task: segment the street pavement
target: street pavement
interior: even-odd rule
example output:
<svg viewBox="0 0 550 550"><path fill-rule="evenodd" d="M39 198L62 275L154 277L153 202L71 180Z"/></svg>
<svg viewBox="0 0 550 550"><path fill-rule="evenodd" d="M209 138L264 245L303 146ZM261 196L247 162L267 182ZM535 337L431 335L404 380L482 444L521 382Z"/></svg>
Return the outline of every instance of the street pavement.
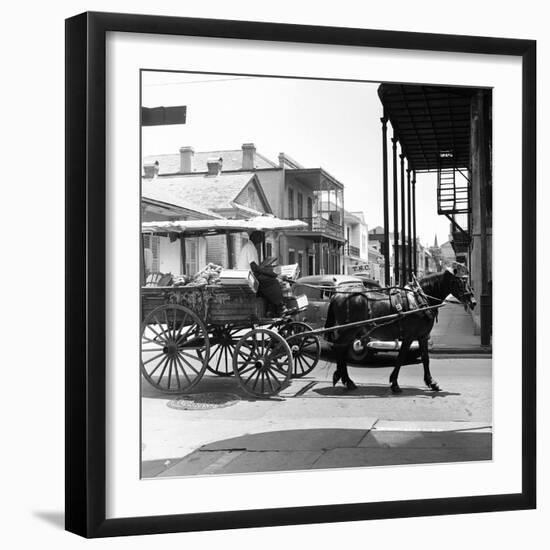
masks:
<svg viewBox="0 0 550 550"><path fill-rule="evenodd" d="M326 355L310 375L293 381L281 394L270 399L256 399L246 395L233 378L221 378L215 375L205 375L192 396L165 396L143 381L142 402L142 477L162 477L389 465L490 460L492 451L492 403L491 358L487 355L432 355L431 373L441 386L441 392L433 392L424 386L422 364L402 366L399 381L404 392L397 395L391 394L388 381L393 357L387 354L379 356L373 365L349 366L350 375L359 388L348 392L341 386L333 387L331 382L334 365Z"/></svg>

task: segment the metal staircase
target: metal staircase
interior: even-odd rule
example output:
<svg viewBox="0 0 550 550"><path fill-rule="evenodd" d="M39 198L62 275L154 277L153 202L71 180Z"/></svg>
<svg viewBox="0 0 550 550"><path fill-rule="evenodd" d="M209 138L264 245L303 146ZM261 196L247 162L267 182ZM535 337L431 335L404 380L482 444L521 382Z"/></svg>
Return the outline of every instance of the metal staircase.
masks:
<svg viewBox="0 0 550 550"><path fill-rule="evenodd" d="M470 198L469 182L464 178L462 184L458 185L456 179L456 169L453 167L449 168L438 168L437 194L438 214L443 215L467 214L471 213Z"/></svg>
<svg viewBox="0 0 550 550"><path fill-rule="evenodd" d="M471 239L469 225L469 214L471 213L470 190L470 182L463 173L459 170L460 183L456 181L457 171L454 167L438 168L437 195L438 214L446 216L451 222L453 227L452 236L452 244L456 254L467 252Z"/></svg>

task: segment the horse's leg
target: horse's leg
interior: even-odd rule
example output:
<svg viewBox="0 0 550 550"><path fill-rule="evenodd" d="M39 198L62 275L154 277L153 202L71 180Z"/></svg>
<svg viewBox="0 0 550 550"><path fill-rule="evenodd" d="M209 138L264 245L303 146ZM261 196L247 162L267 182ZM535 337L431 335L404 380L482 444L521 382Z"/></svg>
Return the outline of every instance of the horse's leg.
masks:
<svg viewBox="0 0 550 550"><path fill-rule="evenodd" d="M336 362L336 369L333 375L332 381L334 386L342 379L343 371L342 365L343 359L343 353L342 346L337 344L333 344L333 351L335 356Z"/></svg>
<svg viewBox="0 0 550 550"><path fill-rule="evenodd" d="M348 345L338 344L334 346L334 348L336 355L336 370L333 375L333 387L340 379L345 386L347 390L353 390L357 387L354 383L349 376L347 368L346 355Z"/></svg>
<svg viewBox="0 0 550 550"><path fill-rule="evenodd" d="M395 362L394 368L390 376L389 380L391 385L391 389L393 393L401 393L401 389L398 383L398 377L401 366L405 363L405 360L412 342L411 340L402 340L401 347Z"/></svg>
<svg viewBox="0 0 550 550"><path fill-rule="evenodd" d="M347 368L347 363L345 358L347 353L344 351L342 355L340 366L342 373L342 382L345 386L347 390L353 390L358 389L356 385L349 376Z"/></svg>
<svg viewBox="0 0 550 550"><path fill-rule="evenodd" d="M426 385L435 391L440 391L440 388L436 381L432 378L429 366L429 360L428 341L429 337L426 337L419 340L419 343L424 371L424 381Z"/></svg>

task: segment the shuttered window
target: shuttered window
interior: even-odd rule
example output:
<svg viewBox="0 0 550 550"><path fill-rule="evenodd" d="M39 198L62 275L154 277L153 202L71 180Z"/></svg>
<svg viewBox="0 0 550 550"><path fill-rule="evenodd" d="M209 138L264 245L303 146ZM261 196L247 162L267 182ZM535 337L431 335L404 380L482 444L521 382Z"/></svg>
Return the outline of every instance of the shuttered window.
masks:
<svg viewBox="0 0 550 550"><path fill-rule="evenodd" d="M145 268L147 273L158 273L160 264L160 238L158 235L148 234L144 234L143 237L144 254Z"/></svg>
<svg viewBox="0 0 550 550"><path fill-rule="evenodd" d="M206 236L206 263L214 263L222 266L227 267L227 246L226 235Z"/></svg>

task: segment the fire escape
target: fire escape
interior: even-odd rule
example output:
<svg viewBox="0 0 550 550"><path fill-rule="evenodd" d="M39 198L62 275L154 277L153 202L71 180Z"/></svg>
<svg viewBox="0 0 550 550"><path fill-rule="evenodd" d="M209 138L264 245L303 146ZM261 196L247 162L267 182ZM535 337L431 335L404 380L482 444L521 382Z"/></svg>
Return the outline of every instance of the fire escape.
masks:
<svg viewBox="0 0 550 550"><path fill-rule="evenodd" d="M452 245L457 255L467 254L471 239L470 231L471 196L470 185L469 180L463 172L453 166L443 166L441 162L438 168L437 187L437 196L438 214L446 216L450 221L452 225ZM441 153L441 161L446 160L445 153ZM452 158L452 152L448 155Z"/></svg>

